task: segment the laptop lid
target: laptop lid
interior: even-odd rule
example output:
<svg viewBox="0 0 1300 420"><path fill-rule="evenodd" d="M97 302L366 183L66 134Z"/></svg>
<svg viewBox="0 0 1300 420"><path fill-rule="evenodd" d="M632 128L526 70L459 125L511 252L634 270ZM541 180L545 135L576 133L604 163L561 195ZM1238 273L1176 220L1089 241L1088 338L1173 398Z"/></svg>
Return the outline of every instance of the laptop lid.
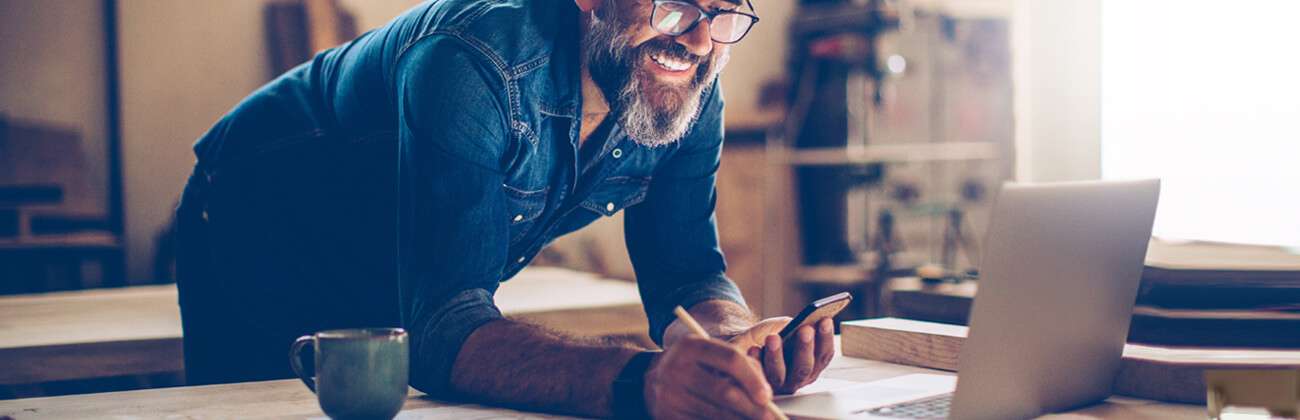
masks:
<svg viewBox="0 0 1300 420"><path fill-rule="evenodd" d="M969 333L961 352L958 381L952 409L953 419L1002 419L1025 418L1084 405L1108 397L1119 365L1151 233L1159 190L1159 180L1111 181L1004 186L995 203L986 237L978 293L972 308Z"/></svg>

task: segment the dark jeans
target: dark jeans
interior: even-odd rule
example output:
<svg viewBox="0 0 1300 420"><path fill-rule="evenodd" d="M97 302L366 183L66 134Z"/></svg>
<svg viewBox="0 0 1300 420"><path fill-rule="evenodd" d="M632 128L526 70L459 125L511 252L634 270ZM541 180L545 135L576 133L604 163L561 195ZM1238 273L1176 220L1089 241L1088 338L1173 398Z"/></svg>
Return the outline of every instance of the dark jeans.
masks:
<svg viewBox="0 0 1300 420"><path fill-rule="evenodd" d="M238 162L223 162L219 169L196 169L189 179L177 211L177 272L183 327L187 379L190 384L223 383L291 377L286 351L296 337L325 329L399 326L395 267L396 145L390 136L344 141L315 134L280 145Z"/></svg>

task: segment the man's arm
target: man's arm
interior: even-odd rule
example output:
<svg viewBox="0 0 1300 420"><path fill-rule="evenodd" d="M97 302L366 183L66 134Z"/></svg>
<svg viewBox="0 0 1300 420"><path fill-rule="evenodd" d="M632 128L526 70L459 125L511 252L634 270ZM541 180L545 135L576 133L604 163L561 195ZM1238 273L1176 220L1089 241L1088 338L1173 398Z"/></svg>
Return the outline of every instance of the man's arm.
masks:
<svg viewBox="0 0 1300 420"><path fill-rule="evenodd" d="M613 382L631 358L644 350L618 346L596 340L569 337L515 321L501 320L489 323L477 329L466 342L455 362L451 383L457 391L487 403L600 417L614 416ZM649 369L643 373L644 387L640 396L644 400L648 415L667 418L763 419L772 418L765 406L774 394L760 373L757 363L726 342L698 337L683 337L672 348L654 356Z"/></svg>
<svg viewBox="0 0 1300 420"><path fill-rule="evenodd" d="M714 82L696 125L678 144L679 149L656 170L645 202L627 209L625 224L627 244L650 323L652 338L668 348L691 333L671 316L672 307L685 306L710 334L730 341L756 359L762 355L763 372L769 383L781 393L790 393L812 382L829 363L834 354L833 329L829 319L815 328L802 328L786 349L776 335L789 318L774 318L756 322L736 287L724 274L726 266L718 239L715 216L717 170L720 166L723 140L723 103L720 85Z"/></svg>
<svg viewBox="0 0 1300 420"><path fill-rule="evenodd" d="M499 320L484 325L475 331L465 343L455 363L450 381L457 392L477 397L473 399L528 408L539 408L555 411L607 417L611 414L611 384L632 356L644 350L616 345L600 340L567 336L535 326L511 320Z"/></svg>
<svg viewBox="0 0 1300 420"><path fill-rule="evenodd" d="M412 386L436 397L458 397L497 404L594 416L611 416L612 381L639 350L609 343L578 339L502 318L492 299L507 260L507 245L501 162L509 135L503 81L498 70L460 39L433 35L408 48L398 63L394 79L399 112L399 287L402 322L411 334ZM687 338L655 358L644 375L646 405L658 414L714 414L714 418L759 417L772 394L755 365L729 345L719 341Z"/></svg>

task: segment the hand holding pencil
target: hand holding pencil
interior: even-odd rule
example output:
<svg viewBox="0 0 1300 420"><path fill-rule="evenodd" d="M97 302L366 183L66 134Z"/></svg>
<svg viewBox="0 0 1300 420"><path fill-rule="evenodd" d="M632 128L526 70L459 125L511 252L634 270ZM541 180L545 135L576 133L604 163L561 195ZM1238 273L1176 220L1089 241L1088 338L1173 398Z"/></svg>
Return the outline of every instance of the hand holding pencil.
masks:
<svg viewBox="0 0 1300 420"><path fill-rule="evenodd" d="M712 339L687 312L679 307L675 313L692 334L679 339L654 361L645 377L645 392L646 408L655 419L787 419L772 401L772 388L764 377L761 365L736 347L718 339Z"/></svg>
<svg viewBox="0 0 1300 420"><path fill-rule="evenodd" d="M709 338L694 327L690 327L691 334L679 337L651 362L643 381L643 396L648 414L657 419L755 419L778 420L786 418L778 411L772 411L773 389L765 378L758 361L748 356L739 348L721 340ZM692 322L684 318L681 324Z"/></svg>
<svg viewBox="0 0 1300 420"><path fill-rule="evenodd" d="M675 315L698 337L703 338L710 338L706 330L681 306L677 306L674 310ZM787 420L787 418L771 399L771 392L769 387L768 396L764 407L773 418L783 420Z"/></svg>

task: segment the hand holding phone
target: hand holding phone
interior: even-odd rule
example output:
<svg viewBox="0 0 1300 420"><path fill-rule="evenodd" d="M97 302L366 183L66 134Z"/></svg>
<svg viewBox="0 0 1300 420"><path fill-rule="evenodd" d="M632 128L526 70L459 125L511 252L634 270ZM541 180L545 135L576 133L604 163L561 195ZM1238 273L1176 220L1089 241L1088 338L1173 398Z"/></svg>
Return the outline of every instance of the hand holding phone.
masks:
<svg viewBox="0 0 1300 420"><path fill-rule="evenodd" d="M763 365L764 375L775 391L780 394L789 394L814 381L826 367L834 357L835 351L833 330L818 328L818 323L830 318L844 309L851 301L851 295L847 293L841 293L814 301L788 322L776 337L768 336L761 348L752 353ZM810 326L814 330L813 339L807 342L795 339L798 330L804 326Z"/></svg>
<svg viewBox="0 0 1300 420"><path fill-rule="evenodd" d="M842 292L837 294L814 301L807 306L793 319L781 331L779 335L783 341L790 339L800 327L807 325L814 325L822 319L833 317L845 308L852 300L851 294L847 292Z"/></svg>

